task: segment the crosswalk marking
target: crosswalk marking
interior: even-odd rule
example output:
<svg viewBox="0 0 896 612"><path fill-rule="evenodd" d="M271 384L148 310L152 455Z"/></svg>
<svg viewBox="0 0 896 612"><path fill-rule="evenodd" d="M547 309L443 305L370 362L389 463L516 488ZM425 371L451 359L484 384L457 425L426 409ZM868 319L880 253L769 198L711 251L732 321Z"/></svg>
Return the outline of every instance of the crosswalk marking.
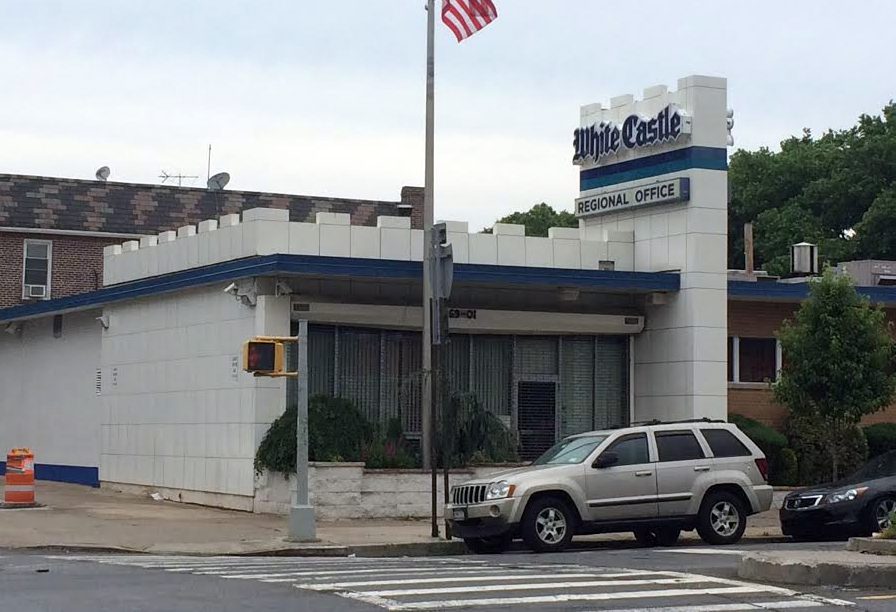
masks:
<svg viewBox="0 0 896 612"><path fill-rule="evenodd" d="M562 609L594 602L610 608L614 602L633 604L614 612L731 612L814 608L828 612L834 607L851 606L851 602L804 595L785 588L676 571L592 567L574 564L558 564L531 562L501 562L500 557L486 559L462 557L365 559L361 558L276 558L137 556L115 555L57 556L49 558L124 566L146 571L169 572L173 576L193 575L225 580L249 580L261 583L289 585L297 589L352 599L390 610L445 610L502 606L521 606L523 610ZM636 607L647 602L658 602L656 607Z"/></svg>
<svg viewBox="0 0 896 612"><path fill-rule="evenodd" d="M742 550L716 547L718 548L677 548L673 549L661 548L655 549L657 552L679 554L708 555L724 555L739 556L745 554L746 551Z"/></svg>

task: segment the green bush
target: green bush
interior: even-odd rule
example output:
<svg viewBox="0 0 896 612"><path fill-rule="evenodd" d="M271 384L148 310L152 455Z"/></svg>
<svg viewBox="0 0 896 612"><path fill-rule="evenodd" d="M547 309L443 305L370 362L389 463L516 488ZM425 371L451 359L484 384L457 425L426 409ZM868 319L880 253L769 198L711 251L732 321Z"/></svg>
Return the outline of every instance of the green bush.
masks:
<svg viewBox="0 0 896 612"><path fill-rule="evenodd" d="M882 533L882 537L885 539L896 540L896 510L890 516L890 523L886 529Z"/></svg>
<svg viewBox="0 0 896 612"><path fill-rule="evenodd" d="M798 458L795 452L790 448L783 448L780 453L780 461L777 467L775 478L772 484L779 486L795 486L799 484Z"/></svg>
<svg viewBox="0 0 896 612"><path fill-rule="evenodd" d="M789 451L787 438L781 433L769 426L757 421L738 414L730 414L729 420L745 433L763 452L767 459L769 467L769 483L778 486L787 486L792 484L796 477L793 473L796 469L793 465L796 461L796 457L791 450L787 457L782 456L785 450Z"/></svg>
<svg viewBox="0 0 896 612"><path fill-rule="evenodd" d="M862 430L859 426L848 426L837 432L832 432L811 418L791 415L788 421L786 431L791 446L799 458L799 485L812 485L829 482L834 479L833 463L830 446L831 440L835 440L839 450L840 461L838 467L838 478L845 477L857 469L868 459L868 445Z"/></svg>
<svg viewBox="0 0 896 612"><path fill-rule="evenodd" d="M896 450L896 423L881 423L869 426L863 429L868 444L869 458L876 457L889 451Z"/></svg>
<svg viewBox="0 0 896 612"><path fill-rule="evenodd" d="M417 457L413 456L407 446L403 431L402 420L396 417L388 421L385 436L376 435L372 441L364 446L362 454L367 468L376 469L407 469L419 467L420 463Z"/></svg>
<svg viewBox="0 0 896 612"><path fill-rule="evenodd" d="M501 421L498 417L481 405L475 396L458 394L453 396L446 402L444 415L440 422L438 457L439 464L443 466L446 453L450 466L468 466L475 457L476 463L496 463L515 462L519 460L517 438Z"/></svg>
<svg viewBox="0 0 896 612"><path fill-rule="evenodd" d="M309 461L362 461L364 446L370 444L373 437L373 428L361 412L348 400L323 396L316 396L309 399L308 416ZM285 473L294 473L296 461L296 424L297 408L293 405L274 421L263 439L256 454L255 468L258 472L264 469Z"/></svg>

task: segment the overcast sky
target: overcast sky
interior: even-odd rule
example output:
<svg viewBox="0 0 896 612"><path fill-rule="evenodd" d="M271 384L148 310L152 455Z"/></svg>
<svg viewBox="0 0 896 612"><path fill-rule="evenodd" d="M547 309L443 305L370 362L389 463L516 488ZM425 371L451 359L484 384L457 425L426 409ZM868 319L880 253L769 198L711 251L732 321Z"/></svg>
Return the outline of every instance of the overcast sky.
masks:
<svg viewBox="0 0 896 612"><path fill-rule="evenodd" d="M0 172L87 178L102 164L112 167L112 180L155 183L160 170L201 176L184 184L205 185L207 145L213 144L212 171L230 171L232 189L397 200L401 185L422 185L425 69L425 13L423 0L78 0L0 0ZM571 164L573 132L581 106L664 82L674 89L677 78L694 73L728 77L737 148L775 147L782 138L809 126L814 132L850 126L860 113L877 113L896 93L892 32L896 3L891 0L859 0L849 3L826 0L615 0L494 0L500 18L474 37L458 45L445 26L438 22L436 54L436 218L470 221L473 231L508 213L542 201L569 210L577 191L577 168Z"/></svg>

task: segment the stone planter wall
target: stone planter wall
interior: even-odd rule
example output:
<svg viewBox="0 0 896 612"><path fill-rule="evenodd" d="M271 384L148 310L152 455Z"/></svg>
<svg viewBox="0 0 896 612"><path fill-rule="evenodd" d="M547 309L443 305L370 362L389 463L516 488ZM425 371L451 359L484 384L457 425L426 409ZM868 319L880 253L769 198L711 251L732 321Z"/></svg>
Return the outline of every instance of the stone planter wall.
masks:
<svg viewBox="0 0 896 612"><path fill-rule="evenodd" d="M430 496L431 472L420 470L367 470L362 463L311 463L308 484L318 520L426 518L430 516ZM283 474L266 471L255 476L254 512L260 513L288 514L295 488L295 477L286 478ZM472 479L487 476L511 466L484 466L451 472L449 487ZM440 471L438 478L438 508L440 517L444 498L442 487L443 477Z"/></svg>

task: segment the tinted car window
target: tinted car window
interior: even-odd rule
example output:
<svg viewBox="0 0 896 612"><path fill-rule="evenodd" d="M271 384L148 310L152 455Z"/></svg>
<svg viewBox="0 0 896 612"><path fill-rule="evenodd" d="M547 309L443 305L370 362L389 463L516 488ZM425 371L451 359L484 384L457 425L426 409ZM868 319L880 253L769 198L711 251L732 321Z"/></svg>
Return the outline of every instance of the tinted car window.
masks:
<svg viewBox="0 0 896 612"><path fill-rule="evenodd" d="M719 458L730 457L734 457L751 456L751 452L747 448L735 435L728 431L723 429L705 429L701 431L704 437L707 441L715 457Z"/></svg>
<svg viewBox="0 0 896 612"><path fill-rule="evenodd" d="M855 483L882 478L896 477L896 451L891 451L871 460L863 466L855 473L847 479L848 482Z"/></svg>
<svg viewBox="0 0 896 612"><path fill-rule="evenodd" d="M693 433L689 432L658 432L655 434L658 448L660 462L691 460L704 459L704 454L702 448Z"/></svg>
<svg viewBox="0 0 896 612"><path fill-rule="evenodd" d="M648 444L646 434L633 434L635 435L626 436L613 443L605 452L612 452L617 454L618 458L618 462L614 465L619 466L643 464L649 462L649 457Z"/></svg>

